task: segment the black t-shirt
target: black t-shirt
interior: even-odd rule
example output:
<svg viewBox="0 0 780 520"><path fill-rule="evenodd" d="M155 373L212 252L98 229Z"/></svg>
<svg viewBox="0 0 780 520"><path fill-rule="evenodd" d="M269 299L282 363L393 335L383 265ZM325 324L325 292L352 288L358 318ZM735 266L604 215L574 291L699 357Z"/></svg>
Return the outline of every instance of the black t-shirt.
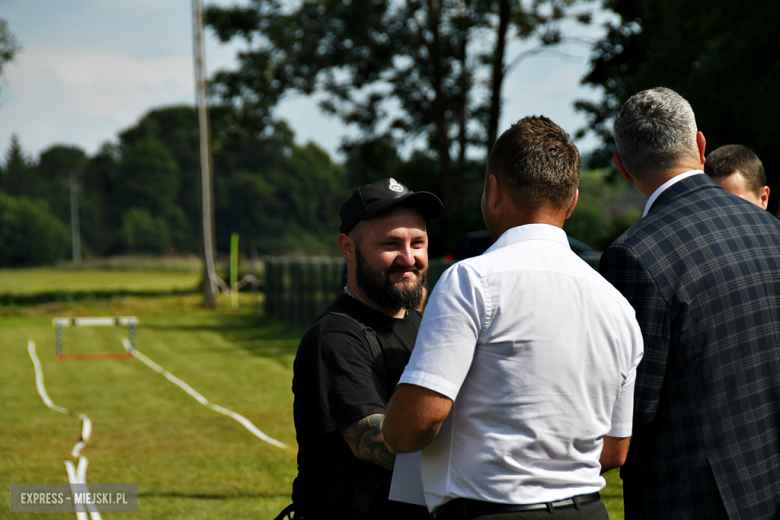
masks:
<svg viewBox="0 0 780 520"><path fill-rule="evenodd" d="M380 486L376 496L387 499L392 472L369 462L357 459L339 432L363 418L373 414L383 414L411 354L421 320L420 312L410 311L405 319L395 319L372 309L346 294L341 294L326 312L338 312L352 317L375 331L384 359L384 366L376 366L366 335L358 324L343 316L323 314L305 334L299 346L294 364L293 392L294 396L294 416L298 445L298 475L293 484L293 500L299 513L309 520L346 518L353 501L358 480L369 471ZM389 502L387 519L395 507L397 516L399 503Z"/></svg>

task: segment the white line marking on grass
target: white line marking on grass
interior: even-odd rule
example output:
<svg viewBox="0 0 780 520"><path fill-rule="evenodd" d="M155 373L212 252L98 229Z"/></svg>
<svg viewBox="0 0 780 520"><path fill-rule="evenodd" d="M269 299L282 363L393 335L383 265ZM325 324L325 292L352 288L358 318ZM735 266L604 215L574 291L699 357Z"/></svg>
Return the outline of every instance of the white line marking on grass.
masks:
<svg viewBox="0 0 780 520"><path fill-rule="evenodd" d="M89 418L85 415L77 413L55 405L49 396L44 385L44 377L41 365L36 353L34 341L30 340L28 344L28 352L34 365L36 373L36 384L38 392L47 407L57 412L77 418L82 419L82 430L80 442L75 445L71 453L74 458L78 458L82 449L84 448L89 440L92 429L92 424Z"/></svg>
<svg viewBox="0 0 780 520"><path fill-rule="evenodd" d="M254 435L264 441L281 448L287 448L287 446L279 441L267 435L257 428L253 423L243 416L220 406L212 404L204 397L187 384L167 371L133 348L128 339L122 338L123 344L127 351L148 366L182 389L203 405L217 412L232 418L241 424Z"/></svg>
<svg viewBox="0 0 780 520"><path fill-rule="evenodd" d="M88 464L86 457L80 455L81 450L85 447L90 437L92 429L92 423L88 417L55 405L49 396L45 388L42 367L36 353L35 342L30 340L28 344L28 353L34 365L36 374L36 384L38 392L47 407L57 412L81 419L82 423L81 439L74 447L71 454L74 458L78 458L78 467L76 468L71 461L66 460L65 464L70 484L82 484L86 486L86 472ZM88 504L89 514L92 520L102 520L97 508L92 504ZM88 520L86 511L76 511L78 520Z"/></svg>
<svg viewBox="0 0 780 520"><path fill-rule="evenodd" d="M71 461L65 461L66 469L71 487L74 493L78 493L88 491L86 484L86 472L88 461L84 456L79 457L78 467L76 469ZM86 507L89 511L90 520L102 520L102 519L95 505L91 503L87 502ZM78 520L87 520L87 514L84 510L84 504L75 504L77 517ZM83 484L84 488L76 488L73 484Z"/></svg>

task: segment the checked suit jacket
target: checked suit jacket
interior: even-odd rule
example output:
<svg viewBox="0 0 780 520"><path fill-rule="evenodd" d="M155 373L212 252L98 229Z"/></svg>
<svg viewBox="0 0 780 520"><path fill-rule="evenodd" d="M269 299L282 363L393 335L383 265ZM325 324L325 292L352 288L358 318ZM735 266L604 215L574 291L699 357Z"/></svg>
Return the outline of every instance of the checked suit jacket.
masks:
<svg viewBox="0 0 780 520"><path fill-rule="evenodd" d="M672 185L658 197L648 214L605 250L598 270L633 304L645 343L644 357L637 370L633 434L627 459L622 471L626 519L733 519L751 520L780 518L780 223L771 214L719 188L707 175L693 175Z"/></svg>

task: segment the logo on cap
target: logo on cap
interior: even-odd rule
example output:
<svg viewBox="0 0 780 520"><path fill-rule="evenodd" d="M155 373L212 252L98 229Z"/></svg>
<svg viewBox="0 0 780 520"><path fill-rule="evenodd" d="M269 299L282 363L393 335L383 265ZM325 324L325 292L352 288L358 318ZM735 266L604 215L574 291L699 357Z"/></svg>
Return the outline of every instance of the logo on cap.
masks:
<svg viewBox="0 0 780 520"><path fill-rule="evenodd" d="M404 191L404 187L393 178L391 177L389 180L389 189L395 192L399 192L399 193Z"/></svg>

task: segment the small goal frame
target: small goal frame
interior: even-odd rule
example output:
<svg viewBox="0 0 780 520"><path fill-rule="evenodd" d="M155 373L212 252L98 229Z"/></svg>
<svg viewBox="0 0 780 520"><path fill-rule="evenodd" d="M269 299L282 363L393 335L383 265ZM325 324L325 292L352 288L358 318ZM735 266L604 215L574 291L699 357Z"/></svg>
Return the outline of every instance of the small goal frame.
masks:
<svg viewBox="0 0 780 520"><path fill-rule="evenodd" d="M135 349L135 331L140 319L134 316L117 316L115 317L82 317L72 318L56 317L51 321L56 329L56 351L57 359L61 361L66 360L122 359L134 359L135 357L132 352L122 353L82 353L64 354L63 328L73 326L127 326L129 339L133 352Z"/></svg>

